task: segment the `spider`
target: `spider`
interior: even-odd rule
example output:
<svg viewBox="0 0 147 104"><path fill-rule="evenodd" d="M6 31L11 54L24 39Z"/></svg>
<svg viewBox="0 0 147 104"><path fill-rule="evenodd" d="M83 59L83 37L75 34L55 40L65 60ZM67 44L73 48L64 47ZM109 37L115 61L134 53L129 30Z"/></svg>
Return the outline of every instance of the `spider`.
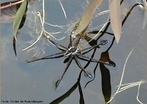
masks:
<svg viewBox="0 0 147 104"><path fill-rule="evenodd" d="M72 36L74 32L75 28L76 30L77 24L71 33L70 37L70 41L68 47L66 47L60 44L56 43L49 38L47 38L52 44L60 50L60 52L43 57L29 61L28 62L28 63L40 60L48 59L52 59L64 57L68 57L64 60L64 63L66 63L66 66L64 71L62 75L58 81L56 83L56 87L58 87L58 86L62 80L64 76L72 61L73 60L75 61L78 66L85 74L87 76L90 78L92 78L92 75L86 71L85 70L85 69L81 64L78 59L80 59L86 61L92 62L101 63L109 65L112 65L107 63L106 63L102 61L91 58L84 55L85 54L92 50L93 49L97 47L97 49L100 45L104 45L107 44L107 40L105 40L99 44L94 44L94 45L84 49L79 49L78 46L80 41L82 37L85 32L86 28L82 33L81 31L81 34L74 36ZM92 40L91 43L93 42Z"/></svg>

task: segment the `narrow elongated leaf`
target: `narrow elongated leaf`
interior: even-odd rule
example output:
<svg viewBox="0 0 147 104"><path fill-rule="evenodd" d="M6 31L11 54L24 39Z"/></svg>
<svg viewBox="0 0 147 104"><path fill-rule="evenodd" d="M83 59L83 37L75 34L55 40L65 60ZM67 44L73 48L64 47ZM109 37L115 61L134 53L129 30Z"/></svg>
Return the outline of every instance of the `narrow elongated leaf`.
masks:
<svg viewBox="0 0 147 104"><path fill-rule="evenodd" d="M122 25L121 18L120 5L120 1L118 0L109 0L109 5L110 17L111 27L115 37L117 44L119 42L121 35L121 29Z"/></svg>
<svg viewBox="0 0 147 104"><path fill-rule="evenodd" d="M21 5L16 14L14 19L13 26L14 36L16 40L16 36L20 25L24 14L27 6L27 0L24 0L24 1Z"/></svg>
<svg viewBox="0 0 147 104"><path fill-rule="evenodd" d="M16 49L16 41L14 37L13 38L13 49L16 57L17 54Z"/></svg>
<svg viewBox="0 0 147 104"><path fill-rule="evenodd" d="M86 9L84 13L81 18L81 20L80 20L77 28L75 32L75 34L79 34L80 33L86 28L87 28L87 27L91 21L92 18L94 13L96 10L101 4L103 0L90 0L90 1L87 8Z"/></svg>
<svg viewBox="0 0 147 104"><path fill-rule="evenodd" d="M18 31L18 30L22 28L26 19L26 13L25 13L27 9L27 0L24 0L23 2L17 11L17 12L14 19L13 26L13 31L14 35L13 40L13 47L15 54L16 55L17 55L16 48L16 38Z"/></svg>
<svg viewBox="0 0 147 104"><path fill-rule="evenodd" d="M102 87L102 89L103 95L106 103L108 104L109 104L111 103L107 103L110 99L111 97L111 78L110 74L109 69L106 68L104 64L100 63L101 79Z"/></svg>

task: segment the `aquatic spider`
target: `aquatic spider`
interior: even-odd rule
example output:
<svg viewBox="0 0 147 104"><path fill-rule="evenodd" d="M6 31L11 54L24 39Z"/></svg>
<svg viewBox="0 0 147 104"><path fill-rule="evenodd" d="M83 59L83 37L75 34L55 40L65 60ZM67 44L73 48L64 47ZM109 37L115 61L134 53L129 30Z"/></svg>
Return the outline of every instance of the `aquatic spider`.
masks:
<svg viewBox="0 0 147 104"><path fill-rule="evenodd" d="M62 75L58 81L56 82L56 86L57 88L63 78L73 59L75 61L78 66L86 75L87 76L90 78L92 78L92 75L86 71L85 70L85 69L81 64L78 59L86 61L88 61L88 63L93 62L97 63L101 63L109 65L113 66L112 65L99 60L97 60L93 58L88 57L83 54L85 54L92 50L92 49L97 48L101 45L103 45L107 44L107 41L106 40L102 42L99 44L94 44L94 45L84 49L79 49L78 46L80 41L82 37L85 32L85 29L81 34L77 35L74 37L72 36L74 32L74 29L71 33L70 37L70 41L68 47L66 47L60 44L56 43L49 38L47 38L52 44L60 50L60 52L53 54L43 57L29 61L28 62L28 63L40 60L49 59L53 59L63 57L67 57L64 61L65 64L66 62L66 66L64 71Z"/></svg>

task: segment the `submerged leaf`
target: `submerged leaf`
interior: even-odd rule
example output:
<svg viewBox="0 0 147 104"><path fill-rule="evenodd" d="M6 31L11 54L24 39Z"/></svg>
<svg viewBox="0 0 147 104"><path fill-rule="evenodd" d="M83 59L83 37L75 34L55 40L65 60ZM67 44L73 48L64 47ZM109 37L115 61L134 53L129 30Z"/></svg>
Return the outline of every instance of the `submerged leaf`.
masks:
<svg viewBox="0 0 147 104"><path fill-rule="evenodd" d="M117 65L111 60L110 60L109 56L109 52L107 51L103 52L101 54L100 60L104 62L109 62L109 64L110 64L114 67Z"/></svg>
<svg viewBox="0 0 147 104"><path fill-rule="evenodd" d="M100 67L101 75L102 79L101 77L102 82L101 80L102 84L102 90L104 98L106 103L109 104L110 103L107 103L110 99L111 97L111 83L110 76L111 78L109 70L106 68L104 64L100 63Z"/></svg>
<svg viewBox="0 0 147 104"><path fill-rule="evenodd" d="M121 35L121 31L122 25L121 18L120 5L120 1L118 0L109 0L109 5L110 17L111 27L115 37L117 44L119 42Z"/></svg>
<svg viewBox="0 0 147 104"><path fill-rule="evenodd" d="M90 0L90 1L87 8L86 9L83 15L82 16L80 21L79 22L77 29L75 30L75 34L79 34L80 33L84 30L86 29L84 28L87 28L92 19L93 15L96 10L101 4L103 0Z"/></svg>
<svg viewBox="0 0 147 104"><path fill-rule="evenodd" d="M13 38L13 49L16 57L17 54L16 49L16 40L14 36Z"/></svg>

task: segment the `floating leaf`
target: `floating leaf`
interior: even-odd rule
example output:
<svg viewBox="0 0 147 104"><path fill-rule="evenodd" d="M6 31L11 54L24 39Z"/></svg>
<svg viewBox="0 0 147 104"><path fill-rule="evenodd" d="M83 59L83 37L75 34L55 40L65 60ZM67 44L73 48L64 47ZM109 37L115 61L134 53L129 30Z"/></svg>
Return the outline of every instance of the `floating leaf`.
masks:
<svg viewBox="0 0 147 104"><path fill-rule="evenodd" d="M14 34L13 41L13 47L15 54L16 55L17 55L16 48L16 37L19 29L22 28L26 19L26 13L25 13L27 9L27 0L24 0L24 1L19 8L15 16L13 24L13 30Z"/></svg>
<svg viewBox="0 0 147 104"><path fill-rule="evenodd" d="M21 29L24 25L26 18L26 13L25 13L22 18L21 22L19 26L19 29Z"/></svg>
<svg viewBox="0 0 147 104"><path fill-rule="evenodd" d="M122 25L121 18L120 5L120 1L118 0L109 0L109 5L110 17L111 27L115 37L117 44L119 42L121 35L121 29Z"/></svg>
<svg viewBox="0 0 147 104"><path fill-rule="evenodd" d="M77 29L75 30L75 34L79 34L80 33L84 30L86 29L84 28L87 28L92 19L93 15L96 10L101 4L103 0L90 0L90 1L87 8L86 9L83 15L82 16L80 21L79 22Z"/></svg>
<svg viewBox="0 0 147 104"><path fill-rule="evenodd" d="M14 19L13 26L14 36L16 40L16 36L18 32L19 27L23 18L23 16L25 13L27 6L27 0L24 0L24 1L21 5L16 14Z"/></svg>

